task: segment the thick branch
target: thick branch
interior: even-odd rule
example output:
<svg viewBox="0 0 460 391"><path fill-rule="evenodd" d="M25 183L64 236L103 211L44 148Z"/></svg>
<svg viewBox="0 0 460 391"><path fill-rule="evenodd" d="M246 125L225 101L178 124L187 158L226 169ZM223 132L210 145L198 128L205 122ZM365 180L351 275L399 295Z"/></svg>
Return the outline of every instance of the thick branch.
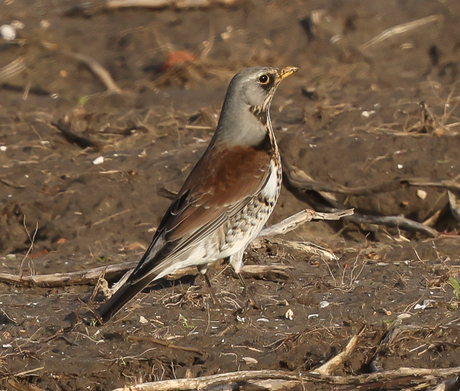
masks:
<svg viewBox="0 0 460 391"><path fill-rule="evenodd" d="M127 262L119 264L105 266L83 271L64 273L60 273L41 275L20 276L6 273L0 273L0 282L11 284L20 284L28 286L55 287L69 285L81 285L93 283L98 279L101 273L105 273L105 277L108 279L112 279L119 275L136 266L137 262Z"/></svg>
<svg viewBox="0 0 460 391"><path fill-rule="evenodd" d="M212 386L237 382L268 379L279 379L289 381L308 382L319 382L340 385L359 385L381 381L388 381L399 378L408 377L413 383L418 377L421 382L430 379L434 376L439 377L445 377L455 375L460 372L460 367L448 368L435 368L431 369L417 368L407 368L403 367L396 370L383 371L377 373L354 376L329 376L317 374L313 371L306 373L299 374L280 370L265 370L233 372L187 379L174 379L136 385L128 388L118 388L112 391L175 391L195 389L196 390L202 390Z"/></svg>
<svg viewBox="0 0 460 391"><path fill-rule="evenodd" d="M93 283L100 277L101 273L105 273L105 278L109 280L113 279L117 276L125 273L136 266L138 262L125 262L120 264L105 266L83 271L64 273L58 273L46 275L34 275L21 277L16 275L4 273L0 273L0 282L30 286L53 287L71 285L81 285ZM336 220L344 216L348 216L354 212L352 210L340 211L335 211L331 213L319 213L312 210L304 210L261 232L259 237L270 237L288 232L302 224L313 219L321 219ZM286 277L285 269L280 266L272 265L255 268L243 267L242 273L248 275L254 276L255 275L260 276L265 275L269 277L277 274L282 277ZM180 278L185 275L190 275L197 272L196 266L191 268L181 269L176 272L168 278L174 280Z"/></svg>
<svg viewBox="0 0 460 391"><path fill-rule="evenodd" d="M290 185L301 191L310 191L334 193L357 196L363 196L394 191L407 187L429 187L444 188L453 191L460 191L460 183L454 180L434 180L427 178L396 178L387 182L375 185L356 187L346 187L339 184L331 183L325 183L319 182L309 179L302 178L297 168L288 166L283 163L284 173Z"/></svg>

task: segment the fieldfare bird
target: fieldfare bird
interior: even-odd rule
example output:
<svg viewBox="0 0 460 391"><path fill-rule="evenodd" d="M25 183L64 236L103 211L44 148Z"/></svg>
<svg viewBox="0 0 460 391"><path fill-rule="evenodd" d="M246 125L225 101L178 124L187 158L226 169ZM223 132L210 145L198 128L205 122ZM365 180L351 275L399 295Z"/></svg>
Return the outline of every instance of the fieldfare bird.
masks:
<svg viewBox="0 0 460 391"><path fill-rule="evenodd" d="M193 169L162 219L150 245L138 264L106 303L96 310L97 321L107 322L129 301L150 283L181 268L196 266L203 272L209 263L228 257L237 274L241 270L243 254L248 244L256 238L271 214L279 196L282 177L282 167L269 113L269 109L275 90L281 81L299 69L295 66L279 69L268 67L252 67L243 70L234 76L228 88L215 134L203 155Z"/></svg>

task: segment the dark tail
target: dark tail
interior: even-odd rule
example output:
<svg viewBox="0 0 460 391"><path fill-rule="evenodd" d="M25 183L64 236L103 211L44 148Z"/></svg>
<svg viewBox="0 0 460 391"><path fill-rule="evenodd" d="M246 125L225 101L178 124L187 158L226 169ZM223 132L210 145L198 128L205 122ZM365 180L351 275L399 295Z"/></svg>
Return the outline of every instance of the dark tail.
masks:
<svg viewBox="0 0 460 391"><path fill-rule="evenodd" d="M119 288L111 298L95 311L98 318L97 321L99 322L106 323L119 311L135 296L147 286L151 282L152 278L145 278L141 280L134 283L127 281L124 285Z"/></svg>

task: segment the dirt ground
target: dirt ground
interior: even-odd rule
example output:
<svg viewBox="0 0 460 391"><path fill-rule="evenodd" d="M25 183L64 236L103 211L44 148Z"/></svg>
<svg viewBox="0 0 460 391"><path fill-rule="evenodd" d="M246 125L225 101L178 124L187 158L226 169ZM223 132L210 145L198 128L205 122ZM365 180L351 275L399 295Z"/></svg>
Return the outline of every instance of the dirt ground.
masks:
<svg viewBox="0 0 460 391"><path fill-rule="evenodd" d="M459 123L460 2L456 0L283 1L241 0L232 5L216 4L204 8L108 9L99 2L6 0L0 6L0 25L20 21L16 40L0 42L0 390L107 390L146 382L250 370L272 369L307 373L337 354L364 327L351 354L331 374L345 379L400 367L446 369L460 366L460 276L457 198L460 194ZM287 275L245 276L246 289L224 261L210 268L209 275L220 304L214 304L201 276L193 274L174 281L164 281L141 294L103 328L65 320L68 313L88 310L85 303L96 284L45 286L8 281L8 276L75 272L140 259L171 199L210 140L230 77L240 69L251 65L298 66L302 69L279 87L272 106L272 120L286 167L326 188L304 190L287 182L269 225L305 209L354 208L358 216L402 216L437 231L346 220L338 222L310 222L279 238L248 250L246 265L288 265ZM408 390L420 383L423 391L454 377L454 373L429 378L404 376L361 385L364 390ZM293 386L295 390L356 390L358 386L318 379ZM292 243L312 242L335 253L337 261L292 248ZM390 191L343 192L388 183L401 177L404 181ZM96 60L117 83L109 89L91 67ZM268 389L240 381L215 389L256 390Z"/></svg>

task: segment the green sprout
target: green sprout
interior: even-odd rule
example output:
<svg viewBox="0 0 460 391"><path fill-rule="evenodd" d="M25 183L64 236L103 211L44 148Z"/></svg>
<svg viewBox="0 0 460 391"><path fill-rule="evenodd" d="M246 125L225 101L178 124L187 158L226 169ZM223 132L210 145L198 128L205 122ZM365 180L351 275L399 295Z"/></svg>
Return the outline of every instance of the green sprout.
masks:
<svg viewBox="0 0 460 391"><path fill-rule="evenodd" d="M457 299L460 299L460 283L454 277L450 277L449 280L451 287L452 285L453 291Z"/></svg>
<svg viewBox="0 0 460 391"><path fill-rule="evenodd" d="M190 329L195 327L191 325L188 322L187 318L185 317L181 314L179 316L179 321L181 321L184 327Z"/></svg>

